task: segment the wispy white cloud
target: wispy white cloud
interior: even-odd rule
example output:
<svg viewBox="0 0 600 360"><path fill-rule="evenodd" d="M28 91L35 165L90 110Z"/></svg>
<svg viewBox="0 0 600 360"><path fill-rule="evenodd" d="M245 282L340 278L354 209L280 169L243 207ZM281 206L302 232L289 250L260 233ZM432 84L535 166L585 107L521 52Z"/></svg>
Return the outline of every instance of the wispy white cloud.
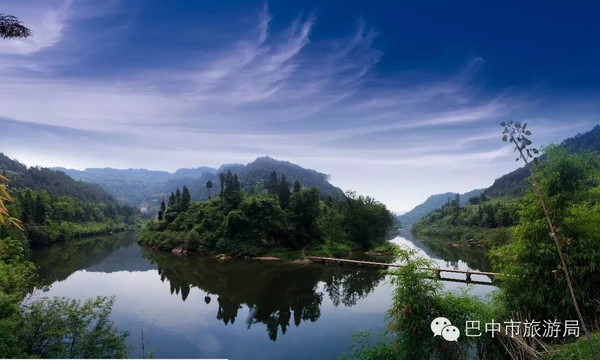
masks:
<svg viewBox="0 0 600 360"><path fill-rule="evenodd" d="M375 72L385 53L377 47L377 28L358 20L353 31L336 39L316 37L321 19L310 13L298 16L287 24L273 25L274 16L266 5L258 13L253 26L237 32L239 36L181 64L178 57L173 57L173 63L162 67L140 67L126 73L106 74L63 75L54 63L68 64L78 60L52 51L64 38L72 19L88 19L94 16L93 4L59 3L39 9L30 16L16 1L6 11L12 10L37 32L48 30L45 36L35 37L28 43L0 42L0 58L5 66L0 71L0 117L15 119L0 137L5 151L43 165L141 167L172 169L180 167L250 161L256 156L269 155L294 161L332 174L337 185L362 190L385 200L395 209L406 209L438 189L435 177L442 176L448 183L444 191L461 191L487 185L495 178L515 166L508 149L494 140L498 135L492 130L501 121L511 117L532 118L547 127L539 133L543 141L555 140L566 132L584 130L597 120L597 99L554 99L555 108L545 110L546 101L536 94L509 90L487 92L477 80L479 67L486 66L484 59L477 57L466 58L463 66L446 75L420 74L420 69L403 69L399 76ZM392 180L373 191L368 178L392 173L397 183L411 186L410 190L400 190ZM572 122L562 124L556 119L566 115ZM33 150L45 154L36 157Z"/></svg>

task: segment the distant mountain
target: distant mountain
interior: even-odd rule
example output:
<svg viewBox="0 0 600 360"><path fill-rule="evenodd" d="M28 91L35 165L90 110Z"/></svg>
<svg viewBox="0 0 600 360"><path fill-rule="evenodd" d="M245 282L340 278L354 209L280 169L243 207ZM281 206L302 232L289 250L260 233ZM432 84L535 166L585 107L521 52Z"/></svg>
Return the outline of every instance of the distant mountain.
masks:
<svg viewBox="0 0 600 360"><path fill-rule="evenodd" d="M209 167L198 167L196 168L184 168L176 170L171 176L173 178L199 177L206 173L216 174L217 173L217 169Z"/></svg>
<svg viewBox="0 0 600 360"><path fill-rule="evenodd" d="M162 184L174 177L173 174L165 171L158 171L143 169L128 169L98 168L88 168L82 171L62 168L53 168L53 169L62 171L74 179L88 182L96 184L100 186L114 197L119 203L134 206L138 206L148 195L163 191Z"/></svg>
<svg viewBox="0 0 600 360"><path fill-rule="evenodd" d="M432 211L438 209L446 203L448 198L454 199L457 193L447 192L447 193L432 195L424 202L414 208L410 211L398 217L403 226L409 226L415 223ZM465 205L471 197L479 195L484 192L485 189L476 189L460 195L461 205Z"/></svg>
<svg viewBox="0 0 600 360"><path fill-rule="evenodd" d="M280 177L283 173L291 185L297 179L304 187L317 186L324 197L336 193L342 193L342 190L329 183L327 175L286 161L282 161L267 157L260 157L247 165L239 164L224 164L217 169L209 167L201 167L190 169L179 169L173 173L141 169L127 169L123 170L108 168L94 168L81 171L61 168L55 168L63 171L75 179L82 180L97 184L111 194L121 203L138 206L145 205L152 211L157 209L162 199L166 200L169 194L184 185L188 187L194 201L208 199L209 192L205 185L210 180L213 184L211 191L212 197L220 193L220 186L218 173L230 171L237 174L244 189L249 191L260 181L266 183L271 172L276 171Z"/></svg>
<svg viewBox="0 0 600 360"><path fill-rule="evenodd" d="M484 194L489 197L512 196L521 196L527 187L526 180L530 174L529 168L524 166L509 173L495 180L491 187L485 190ZM593 150L600 151L600 125L596 125L593 129L583 134L578 134L571 138L564 140L561 145L574 152L582 150ZM542 155L541 160L545 158Z"/></svg>

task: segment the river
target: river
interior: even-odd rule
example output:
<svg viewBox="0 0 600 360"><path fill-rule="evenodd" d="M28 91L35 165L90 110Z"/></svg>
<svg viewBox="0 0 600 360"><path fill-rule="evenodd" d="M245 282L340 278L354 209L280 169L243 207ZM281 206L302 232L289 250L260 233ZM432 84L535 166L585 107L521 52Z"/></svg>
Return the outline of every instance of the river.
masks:
<svg viewBox="0 0 600 360"><path fill-rule="evenodd" d="M311 264L288 264L283 262L232 259L224 262L194 255L184 256L150 250L139 246L135 233L123 233L106 237L82 239L70 243L32 250L30 257L38 269L39 285L32 298L58 296L82 299L103 295L117 297L111 318L118 328L129 331L130 357L142 357L141 336L143 329L146 349L152 349L156 358L198 358L205 357L237 359L333 359L349 351L354 333L361 331L381 332L386 322L384 316L391 302L392 288L378 270ZM419 249L420 255L433 259L440 267L460 269L489 270L489 264L481 251L448 246L443 242L421 241L403 232L393 242ZM487 285L471 285L469 292L483 297L495 288ZM443 282L448 290L464 287L462 283ZM455 278L465 278L456 273Z"/></svg>

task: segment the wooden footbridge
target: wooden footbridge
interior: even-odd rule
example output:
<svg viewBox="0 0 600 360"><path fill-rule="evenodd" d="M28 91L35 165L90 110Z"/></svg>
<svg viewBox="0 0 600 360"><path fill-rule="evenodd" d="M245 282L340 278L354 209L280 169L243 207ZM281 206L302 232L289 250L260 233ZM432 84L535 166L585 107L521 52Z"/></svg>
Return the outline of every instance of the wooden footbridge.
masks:
<svg viewBox="0 0 600 360"><path fill-rule="evenodd" d="M487 272L468 270L462 270L438 268L420 267L419 269L432 271L438 279L445 281L465 283L485 285L489 285L493 284L497 276L502 274L492 272ZM320 257L308 256L307 259L316 263L346 265L353 266L378 268L385 269L391 267L402 267L402 264L390 263L386 263L367 261L344 259L325 257ZM464 279L443 277L442 278L441 273L457 273L466 275ZM480 281L472 279L472 275L478 275L485 276L491 281Z"/></svg>

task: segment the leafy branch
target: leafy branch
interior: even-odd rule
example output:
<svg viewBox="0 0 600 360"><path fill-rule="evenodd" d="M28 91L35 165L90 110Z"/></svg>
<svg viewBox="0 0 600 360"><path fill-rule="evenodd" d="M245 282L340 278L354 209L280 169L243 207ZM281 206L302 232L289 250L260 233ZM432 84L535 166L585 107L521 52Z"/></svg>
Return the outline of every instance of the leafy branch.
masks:
<svg viewBox="0 0 600 360"><path fill-rule="evenodd" d="M4 226L12 225L16 227L23 232L23 228L21 226L21 221L11 216L6 206L6 202L12 202L13 200L7 188L6 184L0 184L0 224ZM0 175L0 181L4 181L8 182L9 181L5 176Z"/></svg>
<svg viewBox="0 0 600 360"><path fill-rule="evenodd" d="M528 166L532 177L533 187L539 198L540 202L550 233L549 233L555 244L557 252L560 258L562 268L575 309L583 329L591 351L592 359L596 360L595 350L588 330L578 304L565 258L560 242L556 233L556 229L554 225L546 204L545 198L540 186L536 179L534 167ZM539 150L535 148L531 147L532 141L527 137L532 135L531 131L527 130L527 123L522 124L512 120L499 124L504 128L502 140L506 142L511 142L515 147L514 151L518 152L519 156L515 161L523 160L527 166L531 160L537 161L535 155L539 154Z"/></svg>
<svg viewBox="0 0 600 360"><path fill-rule="evenodd" d="M31 36L32 34L31 30L21 23L21 21L17 18L15 16L7 15L0 13L0 37L4 39L21 38L25 38Z"/></svg>

